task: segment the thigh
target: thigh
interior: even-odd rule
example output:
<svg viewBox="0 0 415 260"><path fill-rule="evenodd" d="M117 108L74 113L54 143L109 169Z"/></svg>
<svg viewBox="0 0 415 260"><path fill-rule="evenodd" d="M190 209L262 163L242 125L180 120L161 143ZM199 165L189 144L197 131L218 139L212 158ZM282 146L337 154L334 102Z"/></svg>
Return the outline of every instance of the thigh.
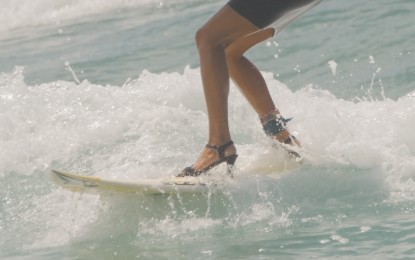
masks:
<svg viewBox="0 0 415 260"><path fill-rule="evenodd" d="M233 42L240 38L259 30L259 28L253 24L248 20L237 12L227 5L225 5L222 9L217 12L214 16L199 29L198 34L200 34L212 44L217 45L223 45L224 47L228 46Z"/></svg>
<svg viewBox="0 0 415 260"><path fill-rule="evenodd" d="M268 26L282 18L288 14L294 11L299 10L304 11L300 13L302 13L321 2L321 0L231 0L227 3L230 7L260 28L264 28ZM290 19L294 19L297 15L290 15Z"/></svg>
<svg viewBox="0 0 415 260"><path fill-rule="evenodd" d="M229 56L235 57L239 57L243 55L246 51L255 45L266 40L270 38L274 35L275 30L272 28L265 28L267 29L262 29L245 36L238 39L233 42L227 47L226 51Z"/></svg>

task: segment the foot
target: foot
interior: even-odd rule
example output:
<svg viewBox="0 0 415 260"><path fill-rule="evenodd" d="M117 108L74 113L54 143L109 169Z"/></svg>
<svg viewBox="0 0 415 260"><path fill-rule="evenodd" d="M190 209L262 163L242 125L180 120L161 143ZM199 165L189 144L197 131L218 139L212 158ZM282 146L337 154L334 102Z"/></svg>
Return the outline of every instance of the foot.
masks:
<svg viewBox="0 0 415 260"><path fill-rule="evenodd" d="M292 135L286 130L283 130L274 137L275 140L281 144L282 148L286 150L290 156L291 156L297 160L301 160L302 159L301 155L297 152L295 147L301 147L301 145L299 141Z"/></svg>
<svg viewBox="0 0 415 260"><path fill-rule="evenodd" d="M279 133L274 137L275 139L276 140L281 143L290 145L297 146L301 147L301 145L299 141L285 129Z"/></svg>
<svg viewBox="0 0 415 260"><path fill-rule="evenodd" d="M302 147L300 143L294 136L290 134L286 128L286 124L292 119L286 119L282 116L278 110L273 110L266 114L261 117L260 118L263 128L265 132L268 136L282 144L282 147L292 156L299 158L301 157L299 154L293 150L294 146Z"/></svg>
<svg viewBox="0 0 415 260"><path fill-rule="evenodd" d="M195 163L190 167L185 168L179 177L188 176L196 176L202 173L206 172L215 166L223 162L226 162L233 165L234 161L237 157L236 153L236 149L232 141L224 143L220 145L210 145L209 143L201 153Z"/></svg>

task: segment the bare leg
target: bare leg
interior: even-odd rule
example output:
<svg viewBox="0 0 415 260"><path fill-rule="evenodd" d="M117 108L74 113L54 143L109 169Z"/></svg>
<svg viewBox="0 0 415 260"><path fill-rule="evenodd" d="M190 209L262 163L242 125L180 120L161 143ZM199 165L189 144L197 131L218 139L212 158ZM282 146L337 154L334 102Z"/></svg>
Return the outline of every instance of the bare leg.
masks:
<svg viewBox="0 0 415 260"><path fill-rule="evenodd" d="M228 114L227 103L229 91L229 75L225 52L226 47L239 38L258 30L259 29L228 6L226 5L201 28L196 32L196 43L198 48L200 60L201 73L207 107L209 124L209 133L208 144L221 145L231 140L228 123ZM200 170L218 159L218 154L211 149L204 149L197 160L192 167L196 170ZM233 145L226 149L225 155L237 153Z"/></svg>
<svg viewBox="0 0 415 260"><path fill-rule="evenodd" d="M265 80L257 68L245 57L243 55L247 50L258 43L266 40L274 35L274 28L266 28L268 29L261 30L241 38L229 45L226 51L227 62L230 75L232 79L238 86L243 94L244 95L260 117L265 115L271 111L277 110L268 90ZM290 136L289 131L285 130L277 134L276 139L282 142L288 139Z"/></svg>

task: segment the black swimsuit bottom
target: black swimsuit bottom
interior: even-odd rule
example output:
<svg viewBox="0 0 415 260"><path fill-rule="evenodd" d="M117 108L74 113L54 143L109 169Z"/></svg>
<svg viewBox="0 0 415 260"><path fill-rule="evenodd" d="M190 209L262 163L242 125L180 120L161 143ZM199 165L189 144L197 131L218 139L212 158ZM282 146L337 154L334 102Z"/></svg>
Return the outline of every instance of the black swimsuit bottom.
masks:
<svg viewBox="0 0 415 260"><path fill-rule="evenodd" d="M230 0L228 3L229 6L256 26L260 28L264 28L270 25L287 16L288 21L284 22L286 24L293 20L300 15L314 6L318 4L322 0ZM300 12L298 12L294 15L286 15L295 11L300 9Z"/></svg>

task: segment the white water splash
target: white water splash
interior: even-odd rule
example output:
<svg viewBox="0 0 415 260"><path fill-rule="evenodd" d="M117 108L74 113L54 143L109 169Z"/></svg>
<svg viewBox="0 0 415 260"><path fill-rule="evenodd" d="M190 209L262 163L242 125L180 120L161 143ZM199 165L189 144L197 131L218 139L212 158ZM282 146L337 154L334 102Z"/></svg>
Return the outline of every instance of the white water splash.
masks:
<svg viewBox="0 0 415 260"><path fill-rule="evenodd" d="M337 64L334 60L330 60L328 63L329 66L332 72L333 76L337 75L336 74L337 68Z"/></svg>
<svg viewBox="0 0 415 260"><path fill-rule="evenodd" d="M3 173L13 171L25 174L50 166L50 161L73 162L72 168L88 166L90 172L111 172L112 178L122 173L123 176L136 176L138 171L148 176L171 174L184 164L192 162L195 158L191 154L199 151L206 138L207 131L206 112L198 70L186 69L183 75L176 73L163 73L159 75L145 72L137 79L127 82L123 87L94 85L86 81L77 84L61 81L27 87L23 80L23 68L17 68L12 74L0 74L1 102L0 115L2 119L0 138L2 150L0 164ZM415 153L415 140L412 133L415 120L415 105L411 94L394 101L389 99L373 102L357 102L338 99L327 91L315 89L311 85L294 93L273 78L272 74L264 73L279 109L285 116L294 118L289 126L298 137L317 163L337 162L350 163L359 167L372 167L384 165L386 171L408 172L404 166L413 161ZM255 161L260 162L264 152L275 153L263 133L254 112L237 90L232 86L229 111L231 128L241 156L249 159L238 162L241 169L255 170ZM272 161L268 168L281 167L282 157L273 165ZM80 156L82 160L72 161ZM263 165L258 164L259 168L264 169Z"/></svg>

